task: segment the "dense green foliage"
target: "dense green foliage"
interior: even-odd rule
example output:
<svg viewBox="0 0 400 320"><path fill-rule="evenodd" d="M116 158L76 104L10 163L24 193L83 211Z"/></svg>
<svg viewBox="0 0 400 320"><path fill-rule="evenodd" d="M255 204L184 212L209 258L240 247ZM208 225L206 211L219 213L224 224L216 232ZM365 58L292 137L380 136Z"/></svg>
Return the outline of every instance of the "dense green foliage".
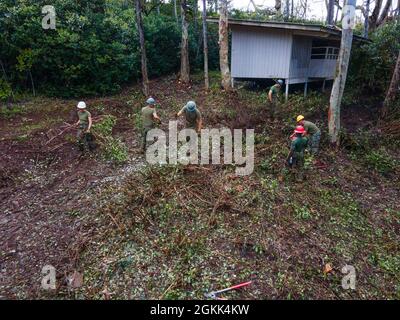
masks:
<svg viewBox="0 0 400 320"><path fill-rule="evenodd" d="M44 94L66 97L113 93L119 90L121 86L129 81L136 80L140 77L140 59L133 1L84 0L80 1L62 0L54 0L52 4L56 11L56 30L42 29L42 20L45 15L40 11L47 2L34 0L20 1L5 0L0 2L0 55L4 71L1 77L19 91L35 87ZM145 12L144 23L150 77L155 77L179 70L180 38L180 26L172 15L171 7L166 6L159 15L155 10ZM201 44L199 40L201 25L196 30L190 29L190 50L193 67L200 67L202 63ZM217 37L215 28L211 28L209 45L210 59L210 68L217 67ZM2 83L0 87L3 99L10 94L8 85ZM169 10L169 14L164 14L164 10Z"/></svg>
<svg viewBox="0 0 400 320"><path fill-rule="evenodd" d="M353 46L353 50L351 60L347 86L347 91L352 91L354 96L361 97L368 95L382 101L390 82L393 71L400 48L400 24L391 22L385 24L376 30L371 36L371 42L360 45Z"/></svg>

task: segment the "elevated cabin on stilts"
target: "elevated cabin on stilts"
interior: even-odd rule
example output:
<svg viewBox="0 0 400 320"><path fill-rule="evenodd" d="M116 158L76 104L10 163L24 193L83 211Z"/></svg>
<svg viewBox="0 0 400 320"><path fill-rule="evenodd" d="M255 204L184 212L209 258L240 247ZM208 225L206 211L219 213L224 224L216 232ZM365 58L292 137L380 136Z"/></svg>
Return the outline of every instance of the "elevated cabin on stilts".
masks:
<svg viewBox="0 0 400 320"><path fill-rule="evenodd" d="M325 81L334 79L341 38L341 30L337 28L313 24L306 24L296 23L229 19L229 27L232 33L231 54L231 73L233 84L235 80L264 79L285 79L285 96L288 97L290 84L304 83L304 93L306 96L308 83L314 81L323 81L322 90L325 86ZM355 35L354 40L365 41L369 40ZM209 17L208 22L218 23L218 19Z"/></svg>

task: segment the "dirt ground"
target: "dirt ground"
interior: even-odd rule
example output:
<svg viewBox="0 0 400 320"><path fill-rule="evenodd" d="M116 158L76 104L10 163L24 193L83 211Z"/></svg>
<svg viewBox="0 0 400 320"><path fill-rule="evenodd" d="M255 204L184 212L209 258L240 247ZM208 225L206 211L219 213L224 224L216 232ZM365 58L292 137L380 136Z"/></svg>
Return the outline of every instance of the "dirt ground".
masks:
<svg viewBox="0 0 400 320"><path fill-rule="evenodd" d="M190 99L197 101L203 114L205 127L256 128L255 173L245 177L235 177L232 166L203 166L153 167L148 165L140 151L140 134L135 121L144 100L137 86L126 88L120 95L85 100L93 116L112 114L118 119L112 135L120 138L128 148L129 160L120 166L103 159L100 150L83 154L74 145L75 130L62 131L66 123L76 122L75 101L39 98L19 102L17 114L0 116L0 298L17 299L84 299L185 299L202 298L206 292L244 281L254 280L248 288L226 295L230 299L364 299L400 299L400 206L397 199L400 195L398 154L388 147L384 148L394 165L383 173L367 164L353 148L354 135L360 130L372 130L376 122L372 113L359 106L343 111L343 122L348 134L345 145L336 153L328 146L326 135L325 112L323 108L310 112L290 103L280 113L280 120L273 122L266 111L265 93L242 90L229 94L220 92L216 78L208 95L203 91L201 77L195 77L191 87L182 86L173 76L152 81L151 85L163 122L160 128L167 128L167 122ZM293 128L295 112L303 112L320 125L323 133L320 167L314 167L311 160L307 162L307 180L301 184L295 183L283 163L287 150L287 138ZM57 278L57 289L48 291L41 289L42 269L47 264L55 267ZM342 268L345 264L354 266L356 273L356 290L342 289ZM73 272L83 275L83 282L74 289L67 285Z"/></svg>

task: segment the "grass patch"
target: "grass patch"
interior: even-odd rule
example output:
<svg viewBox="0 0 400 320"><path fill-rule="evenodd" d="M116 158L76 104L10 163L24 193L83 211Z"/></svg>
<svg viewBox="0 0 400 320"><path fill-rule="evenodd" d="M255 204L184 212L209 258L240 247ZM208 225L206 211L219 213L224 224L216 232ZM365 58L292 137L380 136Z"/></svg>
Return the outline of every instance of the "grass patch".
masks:
<svg viewBox="0 0 400 320"><path fill-rule="evenodd" d="M29 135L27 134L22 134L24 135L20 135L15 138L16 141L21 142L25 142L29 140Z"/></svg>
<svg viewBox="0 0 400 320"><path fill-rule="evenodd" d="M372 169L375 170L381 174L388 174L394 171L395 169L398 165L397 161L388 154L386 150L383 147L377 150L372 150L364 155L364 160L367 167Z"/></svg>
<svg viewBox="0 0 400 320"><path fill-rule="evenodd" d="M10 119L20 115L22 115L26 114L27 111L25 106L21 105L22 106L13 106L10 108L5 107L1 108L0 109L0 118Z"/></svg>

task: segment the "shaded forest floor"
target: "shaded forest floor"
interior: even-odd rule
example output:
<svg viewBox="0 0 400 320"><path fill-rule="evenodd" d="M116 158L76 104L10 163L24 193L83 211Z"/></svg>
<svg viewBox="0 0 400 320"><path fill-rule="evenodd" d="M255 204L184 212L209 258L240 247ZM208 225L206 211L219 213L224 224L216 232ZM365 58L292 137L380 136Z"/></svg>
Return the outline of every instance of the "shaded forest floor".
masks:
<svg viewBox="0 0 400 320"><path fill-rule="evenodd" d="M220 91L215 76L209 94L203 93L201 76L194 76L192 87L186 88L171 77L154 80L151 85L154 96L161 104L159 111L163 120L161 128L167 128L168 121L190 98L197 102L203 114L205 127L255 128L255 166L252 176L236 177L233 165L207 166L149 166L140 152L138 118L144 99L137 86L129 87L117 96L85 100L93 116L112 114L118 119L112 133L127 145L128 161L118 165L104 159L100 150L82 155L74 146L74 130L60 134L60 125L76 121L75 101L38 98L22 101L0 114L0 298L179 299L204 298L204 293L253 279L250 287L224 295L229 299L329 299L400 298L400 176L398 147L386 141L375 127L374 113L360 105L343 110L344 130L341 149L336 153L328 147L326 121L326 97L313 93L307 99L294 95L281 109L279 121L270 121L265 105L266 94L242 89L230 94ZM307 179L303 184L296 183L284 163L288 150L288 137L293 129L295 115L302 113L322 128L323 133L320 160L324 165L315 168L311 156L306 157ZM41 289L42 268L46 265L55 266L57 276L57 288L54 292ZM346 290L341 287L344 265L353 265L356 271L356 290ZM66 285L73 272L83 275L83 283L73 290Z"/></svg>

